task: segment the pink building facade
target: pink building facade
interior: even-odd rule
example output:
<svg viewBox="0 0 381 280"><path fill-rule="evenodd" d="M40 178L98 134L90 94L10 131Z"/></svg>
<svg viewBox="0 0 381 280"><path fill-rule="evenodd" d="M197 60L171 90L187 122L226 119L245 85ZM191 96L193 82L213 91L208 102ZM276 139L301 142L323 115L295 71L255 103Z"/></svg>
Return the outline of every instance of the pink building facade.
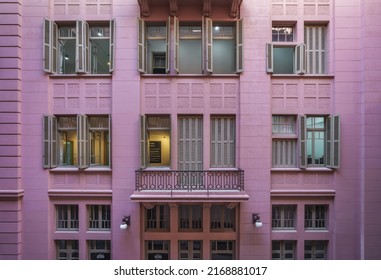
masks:
<svg viewBox="0 0 381 280"><path fill-rule="evenodd" d="M193 0L82 0L17 0L0 2L0 226L0 259L357 259L381 259L381 222L379 215L381 200L381 77L381 3L377 0Z"/></svg>

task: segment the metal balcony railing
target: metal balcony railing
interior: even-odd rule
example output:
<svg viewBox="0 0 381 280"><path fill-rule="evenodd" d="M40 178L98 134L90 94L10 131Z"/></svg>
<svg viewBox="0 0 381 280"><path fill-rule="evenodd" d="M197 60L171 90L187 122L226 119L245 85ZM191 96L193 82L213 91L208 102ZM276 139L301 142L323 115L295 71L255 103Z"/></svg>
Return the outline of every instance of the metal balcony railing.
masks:
<svg viewBox="0 0 381 280"><path fill-rule="evenodd" d="M215 170L193 171L153 170L136 170L136 191L186 191L190 192L195 191L203 191L207 192L212 191L244 191L244 171L239 169L237 170Z"/></svg>

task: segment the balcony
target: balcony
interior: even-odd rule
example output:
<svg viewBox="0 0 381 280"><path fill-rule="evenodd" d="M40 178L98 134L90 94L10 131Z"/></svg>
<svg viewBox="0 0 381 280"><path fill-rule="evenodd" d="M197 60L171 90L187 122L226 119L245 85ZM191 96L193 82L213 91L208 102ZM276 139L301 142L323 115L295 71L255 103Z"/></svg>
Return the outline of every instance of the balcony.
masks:
<svg viewBox="0 0 381 280"><path fill-rule="evenodd" d="M134 200L150 201L155 200L213 200L232 201L247 200L248 196L244 190L244 171L239 169L229 170L211 170L195 171L161 170L152 170L146 169L144 170L137 170L135 176L136 180L135 191L131 198Z"/></svg>

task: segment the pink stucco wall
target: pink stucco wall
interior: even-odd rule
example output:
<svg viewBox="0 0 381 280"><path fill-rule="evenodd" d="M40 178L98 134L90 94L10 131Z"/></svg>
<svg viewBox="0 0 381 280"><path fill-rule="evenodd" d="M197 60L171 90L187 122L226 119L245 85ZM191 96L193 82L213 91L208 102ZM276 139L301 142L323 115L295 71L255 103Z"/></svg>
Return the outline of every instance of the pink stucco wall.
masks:
<svg viewBox="0 0 381 280"><path fill-rule="evenodd" d="M0 225L0 259L52 259L56 258L54 239L79 239L80 259L87 259L86 240L99 239L111 240L112 259L144 259L140 204L129 199L135 188L135 170L140 169L139 138L139 114L172 114L172 137L176 140L177 114L200 114L205 118L204 131L209 131L210 114L235 114L237 124L237 167L245 171L245 190L251 199L240 203L237 259L271 259L271 240L297 240L297 258L303 259L303 240L329 240L328 257L332 259L381 259L379 207L381 203L380 179L381 161L381 75L381 5L378 0L345 0L243 1L239 16L244 19L244 71L240 75L218 76L141 76L137 69L137 21L140 11L137 1L113 0L78 1L18 0L0 4ZM112 75L92 76L71 76L49 75L42 70L42 18L49 18L56 21L95 20L116 20L116 39L115 70ZM42 115L112 114L112 170L92 171L53 171L42 168ZM338 114L341 118L341 167L337 170L271 170L271 126L272 114ZM328 75L295 77L272 76L265 72L265 44L271 41L271 21L297 23L297 32L303 33L304 22L323 23L328 24ZM305 232L301 221L295 232L275 232L271 230L271 206L273 204L298 204L298 217L302 217L304 204L327 203L330 209L328 230L323 232ZM110 232L88 232L84 223L76 233L56 232L54 205L74 202L79 205L81 218L86 219L86 204L112 203L112 227ZM198 11L179 7L179 20L198 18ZM264 226L257 230L250 221L253 212L260 213ZM163 8L152 11L151 20L166 18L169 12ZM131 214L131 225L125 232L119 229L121 218ZM209 168L209 146L204 144L204 167ZM212 16L217 19L229 18L217 8ZM177 151L171 152L172 168L176 169Z"/></svg>

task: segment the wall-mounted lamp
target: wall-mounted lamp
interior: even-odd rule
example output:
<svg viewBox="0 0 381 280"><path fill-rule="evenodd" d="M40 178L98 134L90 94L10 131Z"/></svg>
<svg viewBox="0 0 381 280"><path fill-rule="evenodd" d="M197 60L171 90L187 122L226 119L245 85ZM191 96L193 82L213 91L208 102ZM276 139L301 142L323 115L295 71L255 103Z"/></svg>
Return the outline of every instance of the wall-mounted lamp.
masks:
<svg viewBox="0 0 381 280"><path fill-rule="evenodd" d="M130 216L125 216L122 220L122 221L120 225L120 229L122 230L126 230L130 224Z"/></svg>
<svg viewBox="0 0 381 280"><path fill-rule="evenodd" d="M262 227L263 224L262 223L260 219L260 217L258 213L253 213L252 216L252 223L255 224L256 228L258 228Z"/></svg>

